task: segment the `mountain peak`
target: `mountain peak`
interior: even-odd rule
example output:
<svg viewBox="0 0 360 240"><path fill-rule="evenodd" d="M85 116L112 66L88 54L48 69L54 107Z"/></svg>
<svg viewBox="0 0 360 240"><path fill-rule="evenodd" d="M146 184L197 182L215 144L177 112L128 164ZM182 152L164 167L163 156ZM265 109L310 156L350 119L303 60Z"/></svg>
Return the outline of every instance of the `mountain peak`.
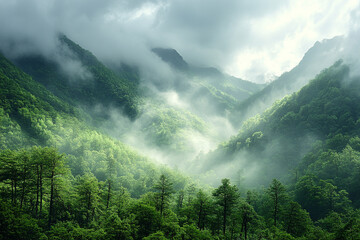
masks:
<svg viewBox="0 0 360 240"><path fill-rule="evenodd" d="M187 62L185 62L183 58L175 49L169 48L153 48L152 51L164 61L174 68L180 70L188 70L189 67Z"/></svg>

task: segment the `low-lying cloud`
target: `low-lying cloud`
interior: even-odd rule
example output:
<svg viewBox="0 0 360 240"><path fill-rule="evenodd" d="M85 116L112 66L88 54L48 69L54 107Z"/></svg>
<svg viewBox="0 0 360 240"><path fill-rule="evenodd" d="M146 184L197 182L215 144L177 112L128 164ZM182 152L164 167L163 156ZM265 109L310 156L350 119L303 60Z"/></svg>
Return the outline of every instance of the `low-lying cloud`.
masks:
<svg viewBox="0 0 360 240"><path fill-rule="evenodd" d="M202 118L214 132L207 135L198 131L187 132L188 143L197 149L189 152L182 164L185 165L201 152L206 152L219 142L225 140L236 131L229 122L226 114L214 114L212 102L193 101L200 99L194 97L199 89L199 85L185 85L179 90L177 85L188 77L174 71L150 50L155 47L176 48L191 64L199 66L214 66L246 79L258 82L266 82L296 65L304 54L316 41L342 34L349 36L343 46L354 46L343 50L351 64L358 64L358 45L360 22L359 5L358 1L340 1L312 0L292 2L282 1L252 0L240 1L194 0L190 1L178 0L49 0L0 0L0 51L10 58L36 53L55 60L69 76L76 74L76 79L85 80L91 79L91 74L74 58L65 51L59 52L58 34L63 33L84 48L90 50L102 61L115 64L123 63L139 68L142 87L146 87L168 107L179 108L193 113ZM174 164L174 154L161 148L149 147L148 139L139 133L144 127L146 115L142 115L134 123L123 117L116 109L110 111L110 128L119 130L113 134L163 163ZM235 164L242 165L246 156L241 155L235 162L224 166L219 171L229 172ZM255 171L256 166L251 165L251 172ZM184 154L177 157L184 158Z"/></svg>
<svg viewBox="0 0 360 240"><path fill-rule="evenodd" d="M316 1L286 2L279 0L270 2L265 0L240 1L232 0L225 3L214 0L197 0L193 1L171 0L107 0L103 1L89 0L50 0L46 1L38 0L0 0L0 49L8 54L19 54L30 51L51 52L55 46L56 33L62 32L103 60L122 61L130 65L142 66L145 70L153 67L154 57L150 49L154 47L172 47L182 53L186 59L197 65L214 66L241 77L260 82L268 80L297 64L306 50L317 40L347 33L359 25L358 16L355 11L359 9L358 1Z"/></svg>

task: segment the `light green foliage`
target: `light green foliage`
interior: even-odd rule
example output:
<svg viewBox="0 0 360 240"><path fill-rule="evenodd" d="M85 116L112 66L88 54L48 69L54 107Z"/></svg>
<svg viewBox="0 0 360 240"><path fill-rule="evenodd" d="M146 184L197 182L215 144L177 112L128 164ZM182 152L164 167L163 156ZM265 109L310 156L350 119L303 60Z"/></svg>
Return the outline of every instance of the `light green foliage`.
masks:
<svg viewBox="0 0 360 240"><path fill-rule="evenodd" d="M137 231L137 236L140 240L141 239L157 231L161 225L161 216L160 212L156 211L155 207L144 204L138 203L140 204L136 204L130 209L130 213L133 213L135 216L135 224L138 226Z"/></svg>
<svg viewBox="0 0 360 240"><path fill-rule="evenodd" d="M130 148L108 136L84 121L87 115L71 105L89 97L91 103L102 100L109 104L117 100L131 118L137 115L137 93L134 85L104 67L94 56L63 36L60 41L71 50L101 88L99 92L90 91L88 97L85 93L92 88L81 88L68 92L69 85L62 83L66 93L59 95L59 88L55 92L61 99L52 94L0 55L0 239L225 239L359 239L360 215L357 209L360 205L359 185L360 173L359 106L358 81L348 81L348 67L339 63L324 71L299 92L280 100L268 111L245 122L238 135L222 145L212 155L214 162L237 156L239 151L245 151L246 161L241 164L245 171L248 163L263 165L258 174L266 185L270 184L268 189L249 191L245 198L240 197L237 187L231 184L229 179L223 179L220 185L212 191L205 188L201 189L178 172L157 166ZM189 133L211 134L204 122L190 113L158 104L154 101L143 113L145 123L141 129L154 145L181 152L186 150ZM227 83L220 89L210 82L202 82L202 88L224 108L230 108L235 100L231 97L234 90L232 85ZM39 82L61 79L54 64L37 59L30 67L39 66L39 72L33 74ZM275 174L284 176L287 188L278 180L268 180ZM69 100L75 93L79 93L78 99ZM308 133L316 135L307 142ZM247 188L240 176L241 188ZM295 174L289 174L288 169L292 169ZM280 165L283 171L276 171Z"/></svg>
<svg viewBox="0 0 360 240"><path fill-rule="evenodd" d="M124 113L131 118L135 118L138 113L138 107L139 99L136 84L130 79L128 74L116 74L105 66L90 52L82 48L64 35L60 35L58 48L57 50L63 59L63 61L67 61L78 64L80 75L73 72L69 74L61 65L52 59L47 58L37 54L24 56L16 59L16 64L27 73L31 75L36 81L46 86L58 97L73 105L82 105L86 108L101 102L105 107L113 105L124 109Z"/></svg>
<svg viewBox="0 0 360 240"><path fill-rule="evenodd" d="M205 230L206 231L202 231L195 227L197 226L193 225L184 225L181 229L182 233L181 234L181 239L191 240L192 239L198 239L200 240L211 239L209 240L214 239L210 232Z"/></svg>
<svg viewBox="0 0 360 240"><path fill-rule="evenodd" d="M155 146L168 148L169 150L177 152L183 152L187 151L193 147L188 142L192 135L198 133L207 135L208 133L207 125L201 119L187 111L168 107L161 104L157 105L154 103L149 106L145 109L142 118L146 120L144 121L141 134L145 133L147 140Z"/></svg>
<svg viewBox="0 0 360 240"><path fill-rule="evenodd" d="M209 92L210 100L211 98L215 99L213 101L218 105L215 107L219 108L219 112L222 109L232 110L238 102L238 100L233 96L232 95L222 91L210 84L205 82L201 83L200 86L204 87ZM228 92L230 92L232 87L228 86L223 90L228 90Z"/></svg>
<svg viewBox="0 0 360 240"><path fill-rule="evenodd" d="M100 192L98 180L96 178L92 173L86 173L82 176L78 176L75 182L75 187L77 194L77 210L79 213L79 218L78 222L82 223L87 224L94 218L97 211L98 206L99 202L99 192Z"/></svg>
<svg viewBox="0 0 360 240"><path fill-rule="evenodd" d="M358 92L360 88L358 79L349 80L349 67L338 61L331 67L322 71L317 77L299 91L278 101L261 115L256 116L243 123L238 135L220 145L217 150L205 156L206 160L212 164L221 163L220 159L236 160L241 159L245 165L256 165L256 179L243 179L248 186L254 186L268 182L274 177L282 176L286 181L290 181L288 172L294 169L300 164L302 169L309 164L301 161L305 154L312 150L319 140L324 143L321 152L326 152L331 149L337 152L342 151L351 139L356 137L360 132L356 123L359 118L360 108L358 103L360 100ZM344 174L337 178L347 178ZM325 172L332 174L329 168ZM348 187L346 191L350 192Z"/></svg>

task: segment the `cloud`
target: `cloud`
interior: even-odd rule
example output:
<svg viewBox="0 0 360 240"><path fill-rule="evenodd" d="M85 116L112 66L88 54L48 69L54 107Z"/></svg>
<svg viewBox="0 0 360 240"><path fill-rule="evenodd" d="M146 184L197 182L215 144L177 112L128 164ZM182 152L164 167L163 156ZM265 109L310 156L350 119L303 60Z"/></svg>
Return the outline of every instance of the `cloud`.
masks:
<svg viewBox="0 0 360 240"><path fill-rule="evenodd" d="M46 0L0 0L0 49L11 49L10 54L20 54L27 51L41 50L46 53L55 47L54 38L58 32L63 32L82 46L90 50L103 60L121 61L149 69L153 68L154 57L149 49L153 47L172 47L177 49L188 61L198 65L216 66L232 74L255 81L265 81L274 74L278 75L296 65L306 51L315 41L347 33L349 29L355 27L351 13L359 8L357 0L345 1L338 0L329 2L324 0L288 1L249 0L245 1L230 0L225 2L214 0L106 0L102 1L92 0Z"/></svg>
<svg viewBox="0 0 360 240"><path fill-rule="evenodd" d="M0 0L0 27L1 49L11 49L11 54L19 54L32 50L50 51L55 47L54 40L56 33L63 32L82 46L92 51L101 58L116 61L125 61L131 64L150 68L154 58L153 54L148 50L152 47L173 47L183 54L184 58L195 64L215 66L235 75L255 81L267 81L267 76L280 75L283 71L288 70L299 62L302 56L316 41L342 34L347 34L349 29L357 27L353 20L354 10L360 8L357 1L336 1L312 0L290 2L278 0L269 2L264 0L246 1L231 0L224 2L213 0L194 0L190 1L176 0L119 0L90 1L80 0L76 1L68 0L15 0L11 1Z"/></svg>
<svg viewBox="0 0 360 240"><path fill-rule="evenodd" d="M355 49L349 52L349 56L357 59L360 22L359 2L355 0L344 1L340 0L310 0L296 1L274 0L228 0L224 1L210 0L95 0L0 0L0 49L6 56L15 57L22 54L37 52L61 62L64 72L80 74L80 78L87 79L91 77L78 61L70 56L59 54L58 47L57 34L61 32L84 48L89 50L105 62L117 63L122 62L139 67L142 81L150 87L157 86L153 91L168 105L194 112L205 120L218 136L211 139L206 135L195 132L187 133L188 140L194 147L200 146L189 155L197 155L201 149L204 153L216 145L216 140L228 138L235 130L225 117L211 115L207 117L206 112L213 107L212 103L196 101L196 105L188 99L197 92L195 87L185 94L180 94L167 86L173 86L175 81L185 78L175 72L150 50L154 47L175 48L188 62L202 66L214 66L236 76L258 82L268 81L293 67L299 62L306 51L318 40L344 34L349 36L347 44ZM139 139L145 120L143 116L133 123L114 110L111 116L111 129L119 129L113 135L120 136L129 143L164 163L169 162L174 156L160 148L150 148L146 139ZM223 166L222 172L228 172L236 167L232 164ZM233 164L241 164L246 157L240 156L239 161Z"/></svg>
<svg viewBox="0 0 360 240"><path fill-rule="evenodd" d="M251 42L248 42L244 48L237 48L237 53L233 60L233 64L230 63L226 68L228 72L252 80L263 81L267 81L267 75L280 75L285 71L291 70L301 59L304 54L315 42L327 38L331 38L338 35L344 35L353 30L354 26L351 16L354 10L359 9L359 5L358 1L311 1L293 1L285 8L273 14L267 16L256 18L251 21L251 29L250 36ZM247 66L243 67L244 62L246 62L249 55L253 58ZM262 71L259 72L258 62L262 64ZM259 73L263 76L259 78Z"/></svg>
<svg viewBox="0 0 360 240"><path fill-rule="evenodd" d="M49 49L55 48L56 43L53 22L48 20L48 10L45 5L42 8L38 2L30 1L12 1L0 0L0 47L3 52L13 56L31 51L44 53Z"/></svg>

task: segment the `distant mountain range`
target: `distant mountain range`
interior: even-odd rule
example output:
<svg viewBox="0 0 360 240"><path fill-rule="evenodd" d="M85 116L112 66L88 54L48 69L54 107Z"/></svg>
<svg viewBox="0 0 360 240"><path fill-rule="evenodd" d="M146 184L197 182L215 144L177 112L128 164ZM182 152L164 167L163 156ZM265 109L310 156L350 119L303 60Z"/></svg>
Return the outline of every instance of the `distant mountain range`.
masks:
<svg viewBox="0 0 360 240"><path fill-rule="evenodd" d="M275 101L280 99L287 95L299 90L325 68L329 67L345 55L342 54L342 49L344 45L344 37L334 37L334 38L315 43L314 46L307 51L299 64L290 71L284 73L261 90L257 92L235 107L236 109L231 119L234 124L239 127L242 122L258 113L261 113L271 106Z"/></svg>
<svg viewBox="0 0 360 240"><path fill-rule="evenodd" d="M175 49L155 48L151 50L158 55L162 60L170 65L174 69L187 74L188 78L193 82L198 82L202 83L206 85L210 88L214 88L222 92L229 97L234 99L240 102L257 92L267 85L263 84L258 84L230 76L213 67L197 67L187 63L179 53Z"/></svg>

